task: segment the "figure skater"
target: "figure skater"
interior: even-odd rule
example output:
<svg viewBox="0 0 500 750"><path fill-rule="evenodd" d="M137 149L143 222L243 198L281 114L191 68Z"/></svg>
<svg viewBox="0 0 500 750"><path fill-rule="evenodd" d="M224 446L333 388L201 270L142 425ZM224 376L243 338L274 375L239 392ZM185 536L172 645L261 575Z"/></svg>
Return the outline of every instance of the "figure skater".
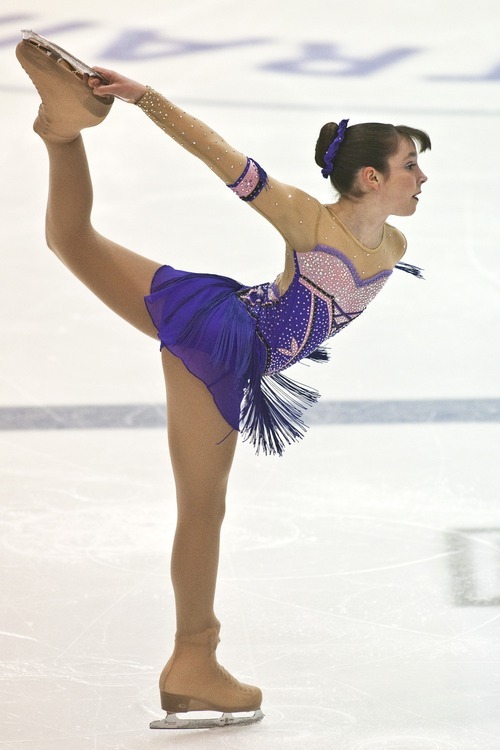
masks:
<svg viewBox="0 0 500 750"><path fill-rule="evenodd" d="M142 332L159 340L166 385L169 448L176 488L178 517L170 565L177 613L174 650L160 676L161 705L168 717L151 725L155 728L183 728L254 722L262 718L260 689L238 682L215 660L220 626L214 611L220 532L224 515L227 483L239 432L263 452L281 454L286 445L304 435L303 411L318 398L318 393L291 380L281 371L303 358L326 359L322 344L360 315L389 279L395 266L419 274L419 270L400 262L407 246L403 234L385 222L390 215L408 216L414 213L425 177L418 163L418 152L431 148L428 134L410 127L375 123L348 125L347 120L323 126L316 147L316 161L340 197L326 206L305 192L271 178L257 162L237 151L212 130L149 87L104 68L91 69L33 32L25 32L16 54L43 99L33 128L48 148L50 167L46 231L47 245L77 277L109 307ZM183 272L140 256L100 235L91 224L92 186L80 130L99 124L108 114L115 97L136 105L175 142L204 162L232 191L273 225L285 244L284 270L273 283L249 287L217 274ZM214 710L223 713L219 719L182 719L177 713Z"/></svg>

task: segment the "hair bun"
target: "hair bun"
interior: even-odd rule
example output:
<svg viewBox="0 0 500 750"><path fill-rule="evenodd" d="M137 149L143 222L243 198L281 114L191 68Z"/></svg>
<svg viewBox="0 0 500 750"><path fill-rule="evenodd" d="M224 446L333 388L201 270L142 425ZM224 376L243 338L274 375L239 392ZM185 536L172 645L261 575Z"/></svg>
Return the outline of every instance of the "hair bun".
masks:
<svg viewBox="0 0 500 750"><path fill-rule="evenodd" d="M322 126L316 145L315 152L315 161L318 166L322 168L326 167L324 158L329 147L333 141L337 134L339 125L336 123L330 122Z"/></svg>

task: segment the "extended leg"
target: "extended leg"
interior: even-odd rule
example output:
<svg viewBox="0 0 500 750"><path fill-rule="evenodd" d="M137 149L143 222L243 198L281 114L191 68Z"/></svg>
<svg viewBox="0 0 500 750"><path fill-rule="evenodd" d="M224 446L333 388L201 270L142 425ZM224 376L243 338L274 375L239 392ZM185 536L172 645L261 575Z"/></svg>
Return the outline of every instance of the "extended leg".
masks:
<svg viewBox="0 0 500 750"><path fill-rule="evenodd" d="M152 278L160 264L139 255L120 246L99 234L91 224L90 218L92 203L92 186L82 138L78 137L75 141L63 144L46 142L50 163L49 191L46 222L46 233L48 245L62 261L83 283L107 305L123 318L148 335L156 337L157 332L144 305L144 296L149 293Z"/></svg>
<svg viewBox="0 0 500 750"><path fill-rule="evenodd" d="M47 240L50 247L72 272L113 310L140 330L154 337L156 332L142 299L150 290L151 279L159 264L138 255L108 240L95 231L90 221L93 195L87 160L80 132L82 128L94 126L105 118L111 106L111 99L96 98L87 84L62 62L27 42L21 42L15 50L19 61L32 80L42 100L34 128L44 141L48 151L50 163L50 176L46 226Z"/></svg>
<svg viewBox="0 0 500 750"><path fill-rule="evenodd" d="M169 431L169 445L177 492L178 520L173 548L171 570L176 602L177 630L175 649L160 678L161 705L169 714L200 710L216 710L224 712L257 711L251 721L260 720L261 691L257 688L240 683L217 663L215 653L219 638L219 623L213 610L219 557L220 528L224 517L227 484L236 444L237 436L220 414L207 387L187 370L180 360L164 349L163 358L167 395L167 407ZM168 720L154 724L154 728L179 728L179 723ZM235 719L224 717L222 724L234 723ZM190 721L182 727L201 726ZM210 721L201 725L210 726Z"/></svg>

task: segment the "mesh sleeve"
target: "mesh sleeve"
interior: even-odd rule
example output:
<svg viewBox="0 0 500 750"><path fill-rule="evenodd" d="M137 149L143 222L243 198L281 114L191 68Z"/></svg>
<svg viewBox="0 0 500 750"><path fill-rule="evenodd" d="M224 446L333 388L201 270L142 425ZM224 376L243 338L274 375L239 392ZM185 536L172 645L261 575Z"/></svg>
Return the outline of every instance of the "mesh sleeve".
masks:
<svg viewBox="0 0 500 750"><path fill-rule="evenodd" d="M188 151L199 158L215 173L227 183L233 183L239 178L243 171L247 161L246 156L240 153L229 145L224 139L204 123L190 115L149 87L137 103L138 107L159 127L176 142Z"/></svg>

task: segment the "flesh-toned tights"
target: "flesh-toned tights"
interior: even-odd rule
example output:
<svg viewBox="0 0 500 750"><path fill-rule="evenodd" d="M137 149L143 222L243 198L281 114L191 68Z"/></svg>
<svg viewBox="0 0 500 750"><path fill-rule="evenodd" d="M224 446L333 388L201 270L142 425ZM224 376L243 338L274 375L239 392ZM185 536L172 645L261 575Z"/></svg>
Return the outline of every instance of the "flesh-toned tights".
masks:
<svg viewBox="0 0 500 750"><path fill-rule="evenodd" d="M227 483L237 441L237 433L233 432L227 438L230 428L217 409L207 388L186 369L182 362L164 349L162 357L166 386L169 448L176 488L178 518L171 559L171 573L175 596L178 634L197 633L219 624L213 610L219 554L220 528L224 517ZM46 143L50 161L49 191L46 223L47 243L64 264L96 295L115 312L146 335L156 338L156 332L145 306L143 297L149 293L152 276L160 265L112 242L95 231L91 224L92 185L82 138L78 137L74 142L62 144Z"/></svg>

